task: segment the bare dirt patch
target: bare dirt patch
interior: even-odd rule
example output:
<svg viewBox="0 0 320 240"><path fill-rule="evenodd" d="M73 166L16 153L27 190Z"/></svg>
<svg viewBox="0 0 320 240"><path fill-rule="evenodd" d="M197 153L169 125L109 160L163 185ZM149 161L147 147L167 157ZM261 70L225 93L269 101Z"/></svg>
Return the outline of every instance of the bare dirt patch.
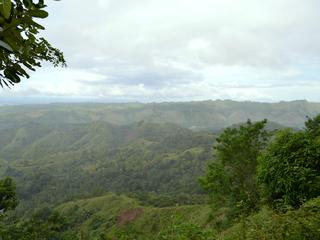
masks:
<svg viewBox="0 0 320 240"><path fill-rule="evenodd" d="M142 214L143 210L144 209L138 208L137 209L133 209L127 210L119 214L117 218L117 224L120 226L124 225L133 221L136 219Z"/></svg>

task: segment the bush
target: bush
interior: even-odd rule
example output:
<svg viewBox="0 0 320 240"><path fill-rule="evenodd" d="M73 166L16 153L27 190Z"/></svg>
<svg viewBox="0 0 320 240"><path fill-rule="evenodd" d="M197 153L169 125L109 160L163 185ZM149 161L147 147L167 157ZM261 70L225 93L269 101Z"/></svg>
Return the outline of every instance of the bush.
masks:
<svg viewBox="0 0 320 240"><path fill-rule="evenodd" d="M299 210L291 210L285 213L277 213L266 207L264 208L258 213L243 220L222 234L219 239L230 240L244 239L251 240L258 240L262 239L275 240L293 240L310 239L315 240L320 239L320 197L307 202Z"/></svg>

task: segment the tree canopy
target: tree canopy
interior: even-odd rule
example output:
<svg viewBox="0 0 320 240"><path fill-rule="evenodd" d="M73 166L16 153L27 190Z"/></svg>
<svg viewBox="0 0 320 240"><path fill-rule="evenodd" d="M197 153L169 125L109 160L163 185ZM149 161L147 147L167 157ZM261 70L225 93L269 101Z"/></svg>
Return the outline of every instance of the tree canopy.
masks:
<svg viewBox="0 0 320 240"><path fill-rule="evenodd" d="M0 212L5 212L8 210L14 209L17 206L18 202L16 194L16 188L15 184L11 178L6 178L2 180L0 180Z"/></svg>
<svg viewBox="0 0 320 240"><path fill-rule="evenodd" d="M264 197L267 202L277 208L283 208L292 207L297 208L306 201L320 195L320 115L314 118L309 118L306 122L306 127L303 131L295 132L291 130L285 130L281 131L277 134L275 139L268 147L266 152L259 157L258 176L259 183L262 187Z"/></svg>
<svg viewBox="0 0 320 240"><path fill-rule="evenodd" d="M212 202L217 209L223 206L233 208L238 205L238 210L232 212L236 213L237 211L244 212L249 212L256 207L259 197L255 179L256 173L257 159L262 150L264 149L267 143L269 134L264 128L267 122L266 120L254 123L252 123L249 119L247 123L236 128L227 128L217 139L217 144L215 147L215 152L216 158L208 167L206 176L199 180L206 191L212 196Z"/></svg>
<svg viewBox="0 0 320 240"><path fill-rule="evenodd" d="M48 41L44 38L39 36L40 31L46 28L35 21L38 18L47 18L48 14L44 9L46 6L43 0L36 1L30 0L0 0L0 84L3 88L3 84L9 87L9 86L20 82L21 78L24 77L29 78L28 70L35 71L37 67L41 67L41 62L46 61L51 63L55 66L61 65L65 66L65 60L63 54L59 49L52 47Z"/></svg>

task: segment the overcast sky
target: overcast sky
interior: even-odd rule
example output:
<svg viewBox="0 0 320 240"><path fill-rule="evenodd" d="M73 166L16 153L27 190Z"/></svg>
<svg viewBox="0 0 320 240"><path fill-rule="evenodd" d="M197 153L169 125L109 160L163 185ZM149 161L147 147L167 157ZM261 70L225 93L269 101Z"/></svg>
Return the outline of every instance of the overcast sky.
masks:
<svg viewBox="0 0 320 240"><path fill-rule="evenodd" d="M30 99L34 97L52 97L56 99L107 101L115 102L138 101L146 102L163 101L184 101L210 99L231 99L236 100L271 101L302 99L313 101L320 101L320 0L270 0L266 1L252 0L87 0L63 0L59 2L48 1L50 17L41 23L48 28L43 33L50 42L64 52L68 65L67 69L53 68L48 65L31 74L31 78L16 86L11 90L0 90L0 99Z"/></svg>

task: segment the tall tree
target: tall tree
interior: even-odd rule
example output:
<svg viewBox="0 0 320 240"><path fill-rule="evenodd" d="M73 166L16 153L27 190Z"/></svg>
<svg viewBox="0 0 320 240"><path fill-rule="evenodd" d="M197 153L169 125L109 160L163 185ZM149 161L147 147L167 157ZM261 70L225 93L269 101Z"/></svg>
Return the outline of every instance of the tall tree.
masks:
<svg viewBox="0 0 320 240"><path fill-rule="evenodd" d="M207 190L211 196L212 202L216 208L224 207L228 207L233 209L239 213L248 212L256 208L258 196L258 191L255 180L256 174L257 159L259 154L266 146L269 134L265 129L266 120L254 123L253 124L249 119L247 123L237 128L227 128L217 139L217 143L215 147L214 146L216 159L208 166L206 176L199 180L206 191Z"/></svg>
<svg viewBox="0 0 320 240"><path fill-rule="evenodd" d="M46 6L43 0L36 1L30 0L0 0L0 86L4 84L8 86L20 82L22 76L23 77L29 78L28 70L35 71L37 67L41 67L41 62L44 61L50 62L55 66L61 65L65 67L65 60L63 54L59 49L52 47L48 41L42 37L40 37L38 33L46 28L35 21L38 18L44 18L48 17L48 13L44 9Z"/></svg>

